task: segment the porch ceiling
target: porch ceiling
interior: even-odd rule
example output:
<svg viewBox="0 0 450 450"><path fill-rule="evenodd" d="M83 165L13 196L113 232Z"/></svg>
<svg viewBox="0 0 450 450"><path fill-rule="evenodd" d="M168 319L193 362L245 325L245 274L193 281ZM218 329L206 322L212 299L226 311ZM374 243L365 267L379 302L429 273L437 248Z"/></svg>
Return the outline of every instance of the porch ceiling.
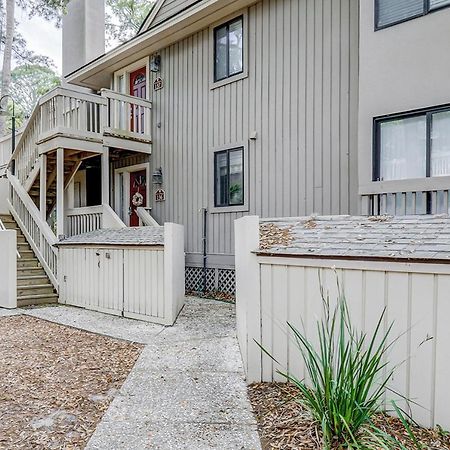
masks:
<svg viewBox="0 0 450 450"><path fill-rule="evenodd" d="M173 17L160 25L137 36L72 73L65 76L66 80L70 83L91 88L95 90L99 90L110 86L111 77L114 72L124 67L203 29L227 16L256 2L256 0L203 0L188 10Z"/></svg>

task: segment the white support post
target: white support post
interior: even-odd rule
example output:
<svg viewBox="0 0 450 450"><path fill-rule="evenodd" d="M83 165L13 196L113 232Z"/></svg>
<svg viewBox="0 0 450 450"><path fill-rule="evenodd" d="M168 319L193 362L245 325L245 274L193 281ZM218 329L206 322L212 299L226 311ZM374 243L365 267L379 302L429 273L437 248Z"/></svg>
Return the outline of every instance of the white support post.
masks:
<svg viewBox="0 0 450 450"><path fill-rule="evenodd" d="M235 221L235 260L236 282L236 304L237 334L248 383L262 381L261 360L261 352L254 341L261 343L261 333L260 322L261 318L260 289L260 269L257 257L253 252L259 248L259 216L247 216Z"/></svg>
<svg viewBox="0 0 450 450"><path fill-rule="evenodd" d="M15 230L2 230L0 233L0 247L2 250L2 256L0 259L0 308L7 308L12 309L17 307L17 235Z"/></svg>
<svg viewBox="0 0 450 450"><path fill-rule="evenodd" d="M47 196L47 155L43 153L40 157L40 211L41 217L45 222L47 219L47 206L46 202Z"/></svg>
<svg viewBox="0 0 450 450"><path fill-rule="evenodd" d="M64 205L64 148L57 148L57 187L56 191L57 197L56 207L57 211L57 235L58 239L65 235L64 216L65 216Z"/></svg>
<svg viewBox="0 0 450 450"><path fill-rule="evenodd" d="M102 194L102 204L109 205L109 191L110 187L109 178L109 147L103 146L103 152L101 156L101 172Z"/></svg>

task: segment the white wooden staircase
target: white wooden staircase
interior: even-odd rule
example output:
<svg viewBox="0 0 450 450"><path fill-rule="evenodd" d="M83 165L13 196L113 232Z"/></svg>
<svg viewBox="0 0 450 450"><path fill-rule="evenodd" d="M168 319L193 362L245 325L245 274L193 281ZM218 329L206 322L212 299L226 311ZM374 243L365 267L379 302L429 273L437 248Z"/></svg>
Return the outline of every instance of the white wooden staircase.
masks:
<svg viewBox="0 0 450 450"><path fill-rule="evenodd" d="M30 246L26 240L24 235L11 215L1 215L0 219L6 229L17 231L17 248L18 252L17 263L17 306L20 307L51 303L56 303L58 299L55 289Z"/></svg>
<svg viewBox="0 0 450 450"><path fill-rule="evenodd" d="M57 236L47 222L50 213L55 209L57 235L78 234L100 228L119 228L125 226L109 205L109 148L129 150L151 154L151 102L146 100L105 90L98 95L57 88L40 99L19 139L6 171L10 189L8 200L11 216L3 216L4 227L17 230L18 240L18 306L52 302L57 302L58 282L58 261ZM84 160L101 154L102 168L102 205L69 210L64 203L66 189ZM129 120L135 116L143 117L140 121Z"/></svg>

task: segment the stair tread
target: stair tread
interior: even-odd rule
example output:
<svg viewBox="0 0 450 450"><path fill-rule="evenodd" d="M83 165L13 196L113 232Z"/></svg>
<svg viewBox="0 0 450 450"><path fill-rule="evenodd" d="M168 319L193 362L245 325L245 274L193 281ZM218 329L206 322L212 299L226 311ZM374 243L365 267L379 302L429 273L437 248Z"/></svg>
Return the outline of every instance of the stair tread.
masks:
<svg viewBox="0 0 450 450"><path fill-rule="evenodd" d="M42 275L33 275L17 276L17 280L22 280L20 281L27 280L34 280L41 279L45 279L48 277L44 274Z"/></svg>
<svg viewBox="0 0 450 450"><path fill-rule="evenodd" d="M58 298L58 294L54 293L50 294L34 294L18 296L17 297L18 302L20 300L36 299L53 298Z"/></svg>
<svg viewBox="0 0 450 450"><path fill-rule="evenodd" d="M18 286L18 289L25 290L39 289L48 288L52 288L53 290L53 285L49 284L51 283L47 283L45 284L36 284L32 285Z"/></svg>

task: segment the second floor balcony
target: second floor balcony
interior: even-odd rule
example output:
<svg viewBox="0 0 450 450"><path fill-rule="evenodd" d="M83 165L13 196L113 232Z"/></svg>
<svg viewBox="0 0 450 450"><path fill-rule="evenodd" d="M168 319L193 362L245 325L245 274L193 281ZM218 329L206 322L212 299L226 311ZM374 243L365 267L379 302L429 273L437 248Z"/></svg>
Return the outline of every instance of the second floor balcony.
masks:
<svg viewBox="0 0 450 450"><path fill-rule="evenodd" d="M82 141L120 148L130 148L147 153L151 153L151 102L147 100L104 89L100 91L100 95L85 93L62 88L57 88L40 99L38 107L36 108L30 121L34 120L37 134L36 141L44 150L51 145L54 149L55 143L49 144L53 139L62 138Z"/></svg>

